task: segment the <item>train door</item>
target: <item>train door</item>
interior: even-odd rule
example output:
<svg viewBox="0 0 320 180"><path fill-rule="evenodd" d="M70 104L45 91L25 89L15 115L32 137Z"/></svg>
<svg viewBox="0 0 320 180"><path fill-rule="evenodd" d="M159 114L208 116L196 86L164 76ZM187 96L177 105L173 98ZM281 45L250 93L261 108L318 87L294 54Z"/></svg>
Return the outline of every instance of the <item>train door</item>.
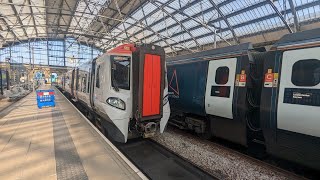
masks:
<svg viewBox="0 0 320 180"><path fill-rule="evenodd" d="M96 60L95 58L92 62L92 64L91 71L92 69L90 76L91 76L90 81L90 90L89 94L90 92L89 98L90 96L90 104L93 109L94 107L94 94L95 84L95 80L96 64Z"/></svg>
<svg viewBox="0 0 320 180"><path fill-rule="evenodd" d="M235 58L229 58L227 59L215 60L209 61L209 65L207 77L206 93L205 100L205 105L206 113L212 115L226 118L233 119L232 107L235 78L235 75L237 59Z"/></svg>
<svg viewBox="0 0 320 180"><path fill-rule="evenodd" d="M78 99L79 84L79 69L78 67L75 71L75 83L74 88L75 86L74 91L74 98L77 99Z"/></svg>
<svg viewBox="0 0 320 180"><path fill-rule="evenodd" d="M72 72L71 85L71 93L73 99L74 96L74 89L75 75L75 69L73 69Z"/></svg>
<svg viewBox="0 0 320 180"><path fill-rule="evenodd" d="M320 120L319 120L320 104L320 47L316 47L312 48L285 51L283 54L278 102L277 121L277 127L280 129L318 137L320 137Z"/></svg>
<svg viewBox="0 0 320 180"><path fill-rule="evenodd" d="M160 113L160 106L161 84L161 64L160 57L161 56L157 55L146 54L145 57L144 66L144 70L143 91L143 109L142 114L144 117L148 116L159 115Z"/></svg>

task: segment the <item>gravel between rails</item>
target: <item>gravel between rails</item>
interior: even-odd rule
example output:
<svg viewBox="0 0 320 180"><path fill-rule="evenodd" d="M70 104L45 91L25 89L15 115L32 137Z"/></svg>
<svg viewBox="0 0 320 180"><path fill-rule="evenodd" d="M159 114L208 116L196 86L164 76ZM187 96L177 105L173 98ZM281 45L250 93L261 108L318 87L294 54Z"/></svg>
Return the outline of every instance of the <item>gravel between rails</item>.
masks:
<svg viewBox="0 0 320 180"><path fill-rule="evenodd" d="M293 179L293 178L275 168L264 166L253 160L237 153L230 149L221 147L212 143L208 143L208 141L195 137L189 136L185 136L185 133L179 133L168 128L167 131L161 135L153 138L153 140L159 143L179 155L212 174L215 175L219 174L221 179L249 179L263 179L274 180Z"/></svg>

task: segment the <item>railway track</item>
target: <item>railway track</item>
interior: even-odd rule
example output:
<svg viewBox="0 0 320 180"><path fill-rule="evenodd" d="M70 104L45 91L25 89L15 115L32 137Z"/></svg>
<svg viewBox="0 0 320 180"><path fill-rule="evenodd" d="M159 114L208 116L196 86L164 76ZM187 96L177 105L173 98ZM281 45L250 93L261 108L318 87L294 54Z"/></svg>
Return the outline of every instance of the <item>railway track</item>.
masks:
<svg viewBox="0 0 320 180"><path fill-rule="evenodd" d="M203 180L216 179L220 179L209 174L193 164L184 159L178 155L167 149L161 145L151 140L147 139L139 139L135 140L132 140L125 144L117 144L116 146L142 171L151 179L156 180L163 180L161 179L172 180L180 179L187 180L195 180L199 179Z"/></svg>
<svg viewBox="0 0 320 180"><path fill-rule="evenodd" d="M160 180L164 179L169 180L212 180L221 179L217 173L217 175L213 175L206 172L199 167L171 151L165 147L152 140L148 139L137 138L137 139L130 140L126 143L120 143L114 142L109 139L126 157L132 161L137 167L142 172L149 178L155 180ZM67 99L73 104L75 103L69 99ZM60 91L62 90L58 88Z"/></svg>
<svg viewBox="0 0 320 180"><path fill-rule="evenodd" d="M248 153L245 148L242 148L237 145L234 144L223 140L212 140L214 141L209 140L205 140L198 137L194 134L178 129L174 127L170 127L170 131L174 131L176 133L181 134L186 137L191 138L197 139L200 141L204 142L209 145L217 147L221 149L232 153L254 162L260 166L266 168L279 172L286 175L288 179L318 179L320 176L319 172L316 172L307 168L303 167L299 167L299 165L280 159L275 158L271 156L270 156L260 159L253 157L249 154ZM297 169L302 168L301 172L297 174L297 172L293 172L292 168L296 168Z"/></svg>

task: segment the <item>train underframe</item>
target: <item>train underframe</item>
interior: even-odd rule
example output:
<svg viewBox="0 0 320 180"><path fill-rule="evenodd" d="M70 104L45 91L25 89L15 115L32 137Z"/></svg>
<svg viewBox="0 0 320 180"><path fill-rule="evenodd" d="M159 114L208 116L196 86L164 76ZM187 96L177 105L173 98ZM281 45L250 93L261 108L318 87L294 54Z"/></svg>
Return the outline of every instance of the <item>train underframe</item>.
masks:
<svg viewBox="0 0 320 180"><path fill-rule="evenodd" d="M253 129L245 122L237 122L234 120L213 116L207 115L209 116L200 116L189 114L180 113L171 116L168 123L171 125L184 130L190 130L196 133L200 137L204 139L210 139L216 137L224 139L233 143L240 144L243 146L248 147L248 151L253 153L254 155L261 156L261 154L265 153L265 142L262 130L258 127L258 129ZM259 123L255 123L255 126L260 126Z"/></svg>

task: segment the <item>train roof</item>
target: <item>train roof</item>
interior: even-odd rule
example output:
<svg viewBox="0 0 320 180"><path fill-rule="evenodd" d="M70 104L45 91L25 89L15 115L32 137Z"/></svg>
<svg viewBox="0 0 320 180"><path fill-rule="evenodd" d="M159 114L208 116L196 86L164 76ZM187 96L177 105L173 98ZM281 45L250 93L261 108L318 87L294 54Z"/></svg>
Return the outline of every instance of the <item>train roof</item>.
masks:
<svg viewBox="0 0 320 180"><path fill-rule="evenodd" d="M301 44L309 43L318 42L320 41L320 28L315 28L317 29L308 30L296 33L288 34L283 36L279 41L274 44L272 48L277 48L277 47L290 45Z"/></svg>
<svg viewBox="0 0 320 180"><path fill-rule="evenodd" d="M120 45L107 52L109 54L115 53L116 54L132 54L132 51L133 53L136 49L136 48L135 44L122 44L124 45Z"/></svg>
<svg viewBox="0 0 320 180"><path fill-rule="evenodd" d="M194 60L197 58L209 58L214 57L227 56L234 55L248 51L253 49L252 44L250 43L242 43L244 44L230 46L221 48L203 51L190 54L177 56L173 57L167 58L167 61L168 63L172 63L180 61L189 61Z"/></svg>

